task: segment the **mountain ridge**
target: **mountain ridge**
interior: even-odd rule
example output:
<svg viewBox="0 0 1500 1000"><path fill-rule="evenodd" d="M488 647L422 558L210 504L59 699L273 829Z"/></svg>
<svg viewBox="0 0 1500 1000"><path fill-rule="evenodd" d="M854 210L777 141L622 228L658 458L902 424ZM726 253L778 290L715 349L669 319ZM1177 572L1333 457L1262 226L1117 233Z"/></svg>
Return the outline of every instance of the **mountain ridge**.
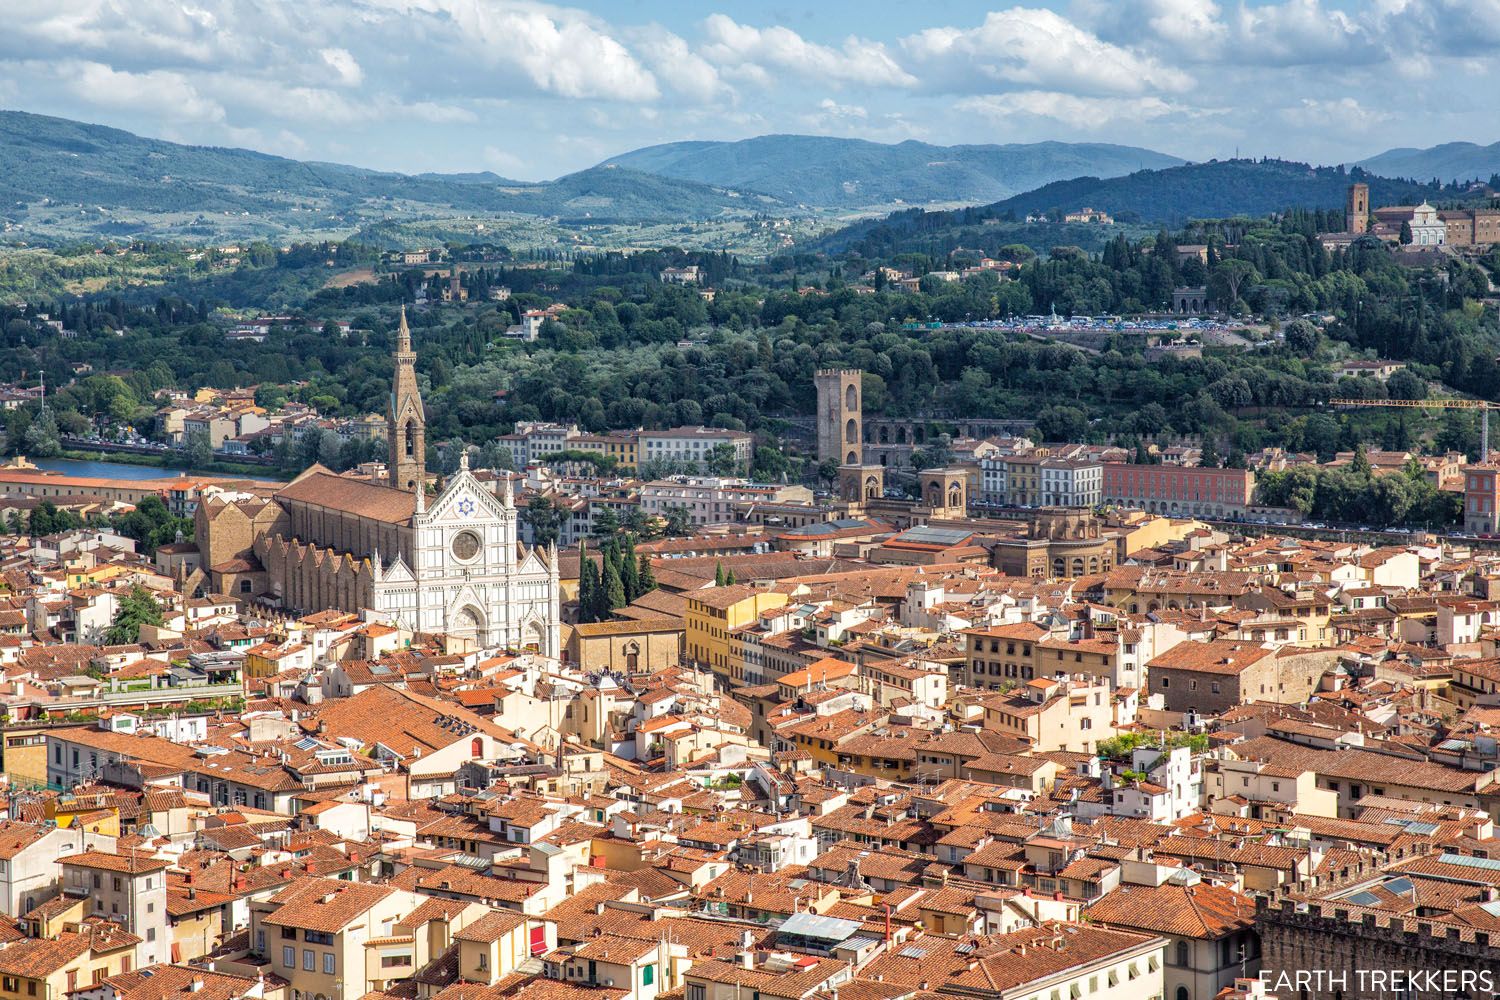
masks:
<svg viewBox="0 0 1500 1000"><path fill-rule="evenodd" d="M1486 146L1467 141L1453 141L1428 147L1396 147L1359 161L1357 165L1383 176L1419 177L1438 178L1445 180L1488 179L1500 172L1500 141Z"/></svg>
<svg viewBox="0 0 1500 1000"><path fill-rule="evenodd" d="M998 200L1056 180L1087 175L1118 176L1136 169L1184 164L1181 158L1143 148L1105 143L1072 143L1049 141L1034 143L935 145L911 139L892 144L840 137L777 133L731 141L693 140L642 147L607 158L600 166L616 165L688 181L755 190L792 203L851 209L883 204L978 203Z"/></svg>
<svg viewBox="0 0 1500 1000"><path fill-rule="evenodd" d="M544 182L514 181L486 172L449 175L411 175L340 164L296 160L247 149L187 145L139 136L121 129L17 111L0 111L0 212L17 222L36 209L65 205L108 216L235 214L286 218L311 213L335 227L350 227L408 205L406 210L503 213L603 221L664 221L710 218L727 213L784 207L763 195L680 181L629 169L593 167Z"/></svg>

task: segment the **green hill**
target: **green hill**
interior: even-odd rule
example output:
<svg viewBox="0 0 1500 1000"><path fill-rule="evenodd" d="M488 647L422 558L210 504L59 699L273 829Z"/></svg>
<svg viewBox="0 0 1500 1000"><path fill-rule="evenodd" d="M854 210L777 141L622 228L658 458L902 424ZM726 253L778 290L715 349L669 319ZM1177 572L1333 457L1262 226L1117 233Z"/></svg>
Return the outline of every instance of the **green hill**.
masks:
<svg viewBox="0 0 1500 1000"><path fill-rule="evenodd" d="M305 162L239 149L184 145L140 137L122 130L20 112L0 112L0 211L10 221L39 229L81 218L98 232L146 232L192 222L195 216L227 216L242 218L241 229L259 234L267 229L345 229L388 216L421 213L514 213L568 219L629 222L705 219L728 213L784 209L772 199L620 168L594 168L541 184L513 181L490 174L408 175L327 163ZM223 232L227 224L218 219L214 228Z"/></svg>
<svg viewBox="0 0 1500 1000"><path fill-rule="evenodd" d="M1263 215L1289 208L1338 209L1344 205L1349 184L1358 179L1370 183L1372 206L1461 198L1465 192L1370 175L1359 168L1320 167L1280 160L1227 160L1142 171L1111 179L1085 177L1051 183L1017 196L985 206L944 212L903 211L883 219L863 221L825 236L814 248L833 253L856 247L869 255L962 244L956 233L968 227L1022 222L1030 215L1051 215L1087 206L1107 211L1119 220L1137 224L1178 226L1188 219ZM1098 226L1075 228L1082 232L1109 232Z"/></svg>
<svg viewBox="0 0 1500 1000"><path fill-rule="evenodd" d="M1182 164L1182 159L1141 148L1098 143L1045 142L1028 144L938 146L915 141L887 144L854 139L800 135L767 135L735 142L680 142L647 147L610 158L604 163L704 184L761 191L790 203L840 209L896 203L986 203L1060 179L1087 175L1111 177L1146 168L1159 168Z"/></svg>

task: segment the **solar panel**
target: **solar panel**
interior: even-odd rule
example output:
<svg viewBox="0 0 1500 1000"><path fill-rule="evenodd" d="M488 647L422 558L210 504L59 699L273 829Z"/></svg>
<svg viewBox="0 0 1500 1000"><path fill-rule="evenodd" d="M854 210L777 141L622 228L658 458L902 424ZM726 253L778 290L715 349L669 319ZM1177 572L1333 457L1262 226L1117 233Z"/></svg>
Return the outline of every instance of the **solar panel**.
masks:
<svg viewBox="0 0 1500 1000"><path fill-rule="evenodd" d="M1403 894L1411 892L1415 886L1409 878L1404 877L1400 877L1384 883L1384 888L1393 893L1398 894Z"/></svg>
<svg viewBox="0 0 1500 1000"><path fill-rule="evenodd" d="M1439 858L1440 862L1453 865L1493 871L1500 871L1500 860L1448 853L1444 853Z"/></svg>
<svg viewBox="0 0 1500 1000"><path fill-rule="evenodd" d="M908 947L903 949L898 953L900 957L904 957L912 959L920 959L924 957L926 953L925 949L914 947Z"/></svg>
<svg viewBox="0 0 1500 1000"><path fill-rule="evenodd" d="M1362 906L1372 906L1381 903L1381 898L1368 891L1361 891L1349 896L1343 897L1343 901Z"/></svg>
<svg viewBox="0 0 1500 1000"><path fill-rule="evenodd" d="M317 740L310 737L303 737L297 741L294 745L297 749L304 750L309 750L319 745Z"/></svg>

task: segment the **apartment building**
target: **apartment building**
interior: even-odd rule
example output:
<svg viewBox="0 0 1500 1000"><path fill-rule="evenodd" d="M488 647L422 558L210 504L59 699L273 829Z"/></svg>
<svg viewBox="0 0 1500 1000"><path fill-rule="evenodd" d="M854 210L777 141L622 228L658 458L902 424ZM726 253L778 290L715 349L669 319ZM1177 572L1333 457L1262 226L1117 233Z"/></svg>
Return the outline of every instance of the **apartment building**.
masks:
<svg viewBox="0 0 1500 1000"><path fill-rule="evenodd" d="M746 432L728 429L697 426L686 426L662 430L643 430L638 433L638 453L641 461L705 462L719 445L728 445L733 448L736 462L747 467L752 457L753 436Z"/></svg>
<svg viewBox="0 0 1500 1000"><path fill-rule="evenodd" d="M1255 479L1253 472L1243 469L1206 468L1194 466L1104 463L1102 485L1103 502L1141 508L1149 512L1176 516L1187 515L1225 517L1235 517L1243 514L1252 501Z"/></svg>
<svg viewBox="0 0 1500 1000"><path fill-rule="evenodd" d="M665 517L676 508L685 508L692 525L699 526L736 521L737 505L752 503L812 503L813 493L805 487L793 485L760 484L737 478L705 476L675 476L647 483L641 490L640 507L647 515Z"/></svg>
<svg viewBox="0 0 1500 1000"><path fill-rule="evenodd" d="M62 874L62 891L65 896L84 897L86 914L118 923L140 939L135 958L141 965L171 961L171 938L168 921L166 871L169 861L133 851L117 854L91 848L83 852L58 859Z"/></svg>
<svg viewBox="0 0 1500 1000"><path fill-rule="evenodd" d="M1482 535L1500 533L1500 466L1492 464L1477 464L1465 467L1463 471L1464 489L1464 531L1470 534Z"/></svg>
<svg viewBox="0 0 1500 1000"><path fill-rule="evenodd" d="M413 893L396 888L324 878L302 878L264 901L250 906L250 939L252 952L266 960L270 971L290 982L294 996L315 997L362 996L373 990L383 990L388 983L409 978L413 973L414 936L397 933L397 924L416 909L421 900Z"/></svg>

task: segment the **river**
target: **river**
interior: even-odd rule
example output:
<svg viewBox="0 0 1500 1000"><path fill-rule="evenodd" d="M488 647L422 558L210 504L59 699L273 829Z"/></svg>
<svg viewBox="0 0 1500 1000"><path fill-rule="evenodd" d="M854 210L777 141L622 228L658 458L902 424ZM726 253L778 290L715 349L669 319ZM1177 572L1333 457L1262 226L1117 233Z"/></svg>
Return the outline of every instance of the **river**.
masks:
<svg viewBox="0 0 1500 1000"><path fill-rule="evenodd" d="M103 461L60 458L40 458L32 461L39 468L57 471L73 476L130 480L147 480L173 478L183 473L218 478L242 478L269 479L264 474L255 476L237 476L226 473L202 472L185 468L152 466Z"/></svg>

